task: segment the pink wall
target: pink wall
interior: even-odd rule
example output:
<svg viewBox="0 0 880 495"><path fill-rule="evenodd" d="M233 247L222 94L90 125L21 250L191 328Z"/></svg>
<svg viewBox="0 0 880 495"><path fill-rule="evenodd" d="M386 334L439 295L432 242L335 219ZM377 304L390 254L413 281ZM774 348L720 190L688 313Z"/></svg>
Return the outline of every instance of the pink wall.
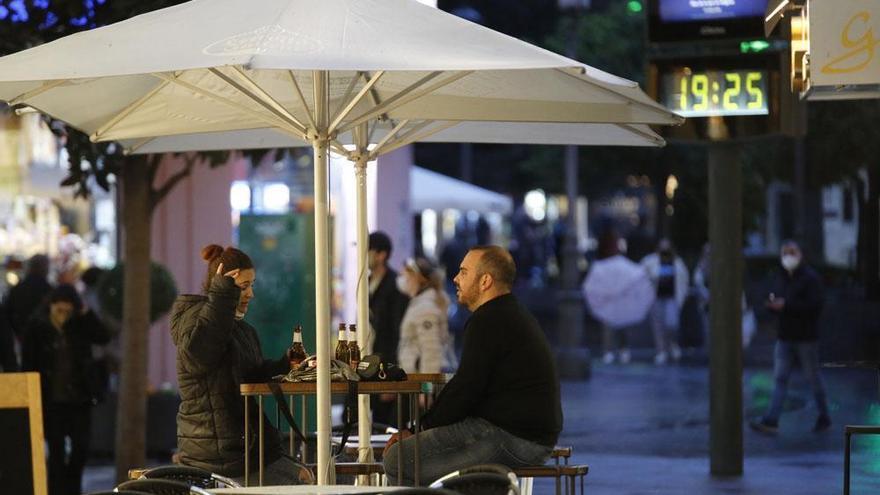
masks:
<svg viewBox="0 0 880 495"><path fill-rule="evenodd" d="M180 182L154 211L152 227L152 259L165 265L175 277L178 293L199 293L206 267L199 254L201 247L211 243L230 245L232 237L231 210L229 202L229 188L237 170L243 166L242 160L212 169L206 165L195 166L190 177ZM150 335L149 378L151 387L159 387L166 383L176 387L176 351L170 336L167 314L151 328ZM180 162L169 159L163 163L157 176L157 183L165 180L182 166Z"/></svg>

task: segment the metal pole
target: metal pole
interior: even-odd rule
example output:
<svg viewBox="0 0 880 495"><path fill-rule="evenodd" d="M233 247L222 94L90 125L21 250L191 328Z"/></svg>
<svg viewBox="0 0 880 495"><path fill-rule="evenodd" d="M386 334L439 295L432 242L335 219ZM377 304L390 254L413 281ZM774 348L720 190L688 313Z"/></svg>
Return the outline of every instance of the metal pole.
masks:
<svg viewBox="0 0 880 495"><path fill-rule="evenodd" d="M368 335L369 324L369 290L367 272L368 242L367 207L367 165L368 161L367 142L367 124L362 124L355 129L357 145L359 150L355 163L357 209L357 240L358 262L357 303L358 346L365 352ZM359 439L358 456L358 462L374 462L374 457L371 442L371 423L370 396L361 393L358 397L358 435Z"/></svg>
<svg viewBox="0 0 880 495"><path fill-rule="evenodd" d="M330 410L330 367L329 363L331 358L329 340L330 311L328 217L328 176L329 158L328 154L329 138L327 134L329 113L328 97L329 91L329 71L313 71L316 130L309 130L314 152L314 207L315 251L315 281L317 380L317 485L326 485L328 481L330 458L330 435L331 431Z"/></svg>
<svg viewBox="0 0 880 495"><path fill-rule="evenodd" d="M715 143L709 145L709 237L711 246L710 343L710 456L711 474L724 476L743 475L743 435L742 428L743 414L742 391L742 310L741 306L743 261L742 252L742 173L735 145Z"/></svg>

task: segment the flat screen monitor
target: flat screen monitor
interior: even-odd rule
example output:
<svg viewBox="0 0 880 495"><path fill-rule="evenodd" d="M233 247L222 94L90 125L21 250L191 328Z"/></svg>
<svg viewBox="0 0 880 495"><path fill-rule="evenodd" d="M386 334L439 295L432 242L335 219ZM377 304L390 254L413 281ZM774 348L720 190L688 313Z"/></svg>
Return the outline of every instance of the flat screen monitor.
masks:
<svg viewBox="0 0 880 495"><path fill-rule="evenodd" d="M673 22L686 22L728 19L761 17L765 11L767 0L659 0L659 13L661 21L666 23Z"/></svg>
<svg viewBox="0 0 880 495"><path fill-rule="evenodd" d="M763 29L763 20L768 0L648 0L649 39L653 42L666 42L742 38L764 38Z"/></svg>

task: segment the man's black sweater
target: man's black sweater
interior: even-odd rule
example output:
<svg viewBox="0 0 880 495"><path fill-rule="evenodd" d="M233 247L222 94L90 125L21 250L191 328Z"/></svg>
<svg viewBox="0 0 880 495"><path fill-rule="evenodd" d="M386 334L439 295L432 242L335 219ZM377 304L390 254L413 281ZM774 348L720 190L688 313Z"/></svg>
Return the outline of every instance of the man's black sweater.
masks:
<svg viewBox="0 0 880 495"><path fill-rule="evenodd" d="M535 319L510 293L486 302L475 311L466 323L462 355L459 369L440 394L435 404L424 416L423 424L426 429L453 424L469 417L480 417L516 436L546 446L554 446L563 425L558 376L548 342Z"/></svg>

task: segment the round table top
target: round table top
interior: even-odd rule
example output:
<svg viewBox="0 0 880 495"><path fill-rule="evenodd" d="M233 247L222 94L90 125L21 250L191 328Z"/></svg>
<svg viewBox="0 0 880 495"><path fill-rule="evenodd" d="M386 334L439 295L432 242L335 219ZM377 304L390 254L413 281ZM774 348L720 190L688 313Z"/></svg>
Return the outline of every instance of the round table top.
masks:
<svg viewBox="0 0 880 495"><path fill-rule="evenodd" d="M855 360L851 361L838 361L822 363L822 367L833 368L850 368L871 369L880 370L880 361L876 360Z"/></svg>

